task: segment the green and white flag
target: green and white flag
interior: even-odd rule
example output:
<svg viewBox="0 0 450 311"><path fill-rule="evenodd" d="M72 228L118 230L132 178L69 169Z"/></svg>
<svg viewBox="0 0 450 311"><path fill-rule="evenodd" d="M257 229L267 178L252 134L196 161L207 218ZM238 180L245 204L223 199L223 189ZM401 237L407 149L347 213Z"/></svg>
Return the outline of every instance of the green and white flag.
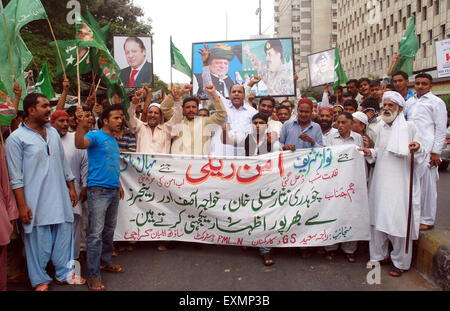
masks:
<svg viewBox="0 0 450 311"><path fill-rule="evenodd" d="M3 6L0 0L0 11L3 13L6 20L8 32L8 37L7 36L3 17L1 17L0 36L0 66L0 76L6 89L8 94L12 94L16 76L17 81L22 87L22 92L21 101L19 105L19 110L22 110L22 101L26 94L26 86L24 74L24 69L28 66L32 59L32 55L21 37L20 32L23 26L35 20L48 18L43 5L39 0L11 0L3 11ZM8 44L8 38L11 46L14 69L14 74L12 69L10 52Z"/></svg>
<svg viewBox="0 0 450 311"><path fill-rule="evenodd" d="M47 60L43 65L43 66L40 72L35 85L35 93L39 93L43 94L48 98L46 99L50 100L55 97L55 94L53 88L51 84L50 77L48 71Z"/></svg>
<svg viewBox="0 0 450 311"><path fill-rule="evenodd" d="M129 106L129 100L119 76L120 72L120 68L114 59L107 47L105 41L109 27L108 25L101 28L92 15L88 15L89 22L81 16L77 14L76 33L76 43L79 47L80 51L83 49L89 49L92 66L92 70L98 74L101 78L102 83L107 87L107 95L110 99L115 93L119 96L124 107L126 119L128 119L127 111Z"/></svg>
<svg viewBox="0 0 450 311"><path fill-rule="evenodd" d="M393 70L393 74L399 71L403 71L410 76L413 74L414 58L419 48L419 41L415 33L416 29L415 22L415 17L411 16L409 24L400 42L399 47L399 51L400 57L396 63Z"/></svg>
<svg viewBox="0 0 450 311"><path fill-rule="evenodd" d="M190 77L192 77L192 72L190 67L181 53L175 46L172 42L172 38L170 38L171 58L171 67L189 76Z"/></svg>
<svg viewBox="0 0 450 311"><path fill-rule="evenodd" d="M63 62L67 76L77 76L77 59L76 48L77 40L64 40L66 41L57 40L61 56ZM86 50L82 52L80 57L79 64L80 75L90 72L92 69L92 65L90 57L90 49L86 47ZM63 72L59 58L55 42L51 41L50 44L54 49L55 54L57 59L56 63L57 65L57 71L56 76L59 77L63 75Z"/></svg>
<svg viewBox="0 0 450 311"><path fill-rule="evenodd" d="M335 55L334 74L334 89L336 89L338 85L344 84L348 82L348 79L343 68L338 47L336 44L335 49Z"/></svg>

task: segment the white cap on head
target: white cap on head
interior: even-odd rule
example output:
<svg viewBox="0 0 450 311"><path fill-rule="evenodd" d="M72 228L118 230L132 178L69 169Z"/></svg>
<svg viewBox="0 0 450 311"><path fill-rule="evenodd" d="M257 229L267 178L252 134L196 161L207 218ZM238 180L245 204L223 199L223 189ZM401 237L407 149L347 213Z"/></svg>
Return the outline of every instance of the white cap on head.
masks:
<svg viewBox="0 0 450 311"><path fill-rule="evenodd" d="M156 103L151 103L148 108L149 109L152 107L156 107L160 109L161 110L160 104Z"/></svg>
<svg viewBox="0 0 450 311"><path fill-rule="evenodd" d="M395 103L401 107L404 107L405 103L405 101L402 95L399 93L395 91L385 91L382 98L382 101L384 106L384 101L387 99Z"/></svg>
<svg viewBox="0 0 450 311"><path fill-rule="evenodd" d="M367 126L368 126L369 122L368 124L368 118L366 114L360 111L358 111L352 114L353 118L358 120Z"/></svg>

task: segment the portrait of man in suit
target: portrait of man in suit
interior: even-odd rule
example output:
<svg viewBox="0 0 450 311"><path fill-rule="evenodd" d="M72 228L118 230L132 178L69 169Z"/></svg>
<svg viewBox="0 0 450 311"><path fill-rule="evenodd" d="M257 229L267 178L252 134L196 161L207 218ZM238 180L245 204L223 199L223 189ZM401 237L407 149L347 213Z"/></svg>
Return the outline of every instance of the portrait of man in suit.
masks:
<svg viewBox="0 0 450 311"><path fill-rule="evenodd" d="M140 38L136 37L128 37L125 41L123 45L124 56L128 65L128 67L121 69L120 78L125 87L141 87L145 83L151 85L153 81L152 64L148 61L147 56L147 50L143 42Z"/></svg>

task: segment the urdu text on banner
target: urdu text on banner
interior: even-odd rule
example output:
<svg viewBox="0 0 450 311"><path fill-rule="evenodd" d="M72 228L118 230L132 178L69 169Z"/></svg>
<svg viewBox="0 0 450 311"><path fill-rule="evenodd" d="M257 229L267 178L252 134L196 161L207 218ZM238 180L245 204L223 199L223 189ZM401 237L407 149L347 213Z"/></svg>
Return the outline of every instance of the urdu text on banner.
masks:
<svg viewBox="0 0 450 311"><path fill-rule="evenodd" d="M272 153L255 157L220 157L169 155L155 155L128 153L121 153L121 182L125 192L125 199L120 201L117 224L114 237L115 241L155 241L168 240L259 247L285 247L324 246L347 241L370 240L370 232L365 160L353 145L338 146L299 150L295 152Z"/></svg>

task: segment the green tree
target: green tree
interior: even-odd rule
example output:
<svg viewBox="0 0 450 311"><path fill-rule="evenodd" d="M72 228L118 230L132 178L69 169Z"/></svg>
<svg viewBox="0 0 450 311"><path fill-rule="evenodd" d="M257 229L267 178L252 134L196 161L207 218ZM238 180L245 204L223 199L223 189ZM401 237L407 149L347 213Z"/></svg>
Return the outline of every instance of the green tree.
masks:
<svg viewBox="0 0 450 311"><path fill-rule="evenodd" d="M153 75L154 79L154 84L152 90L152 92L155 92L161 90L167 94L169 94L169 88L167 84L163 81L159 79L159 77L155 74Z"/></svg>

